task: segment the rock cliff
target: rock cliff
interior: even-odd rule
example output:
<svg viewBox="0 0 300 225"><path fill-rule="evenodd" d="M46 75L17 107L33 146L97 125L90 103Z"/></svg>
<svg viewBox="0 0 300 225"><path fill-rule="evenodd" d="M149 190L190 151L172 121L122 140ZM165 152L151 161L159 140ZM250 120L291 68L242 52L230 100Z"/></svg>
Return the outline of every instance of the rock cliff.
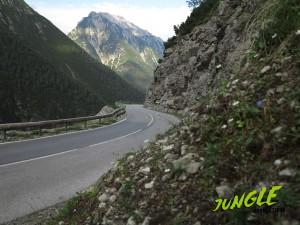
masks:
<svg viewBox="0 0 300 225"><path fill-rule="evenodd" d="M155 72L154 82L147 93L146 106L165 111L181 111L193 105L202 97L207 96L209 90L213 89L219 85L222 80L228 80L232 74L236 74L241 68L242 60L246 53L246 50L250 48L253 38L257 35L256 32L249 32L247 25L254 13L259 7L262 1L253 0L249 1L237 1L228 0L220 2L213 16L206 22L194 28L192 32L182 37L176 37L176 44L166 50L164 60L158 67Z"/></svg>

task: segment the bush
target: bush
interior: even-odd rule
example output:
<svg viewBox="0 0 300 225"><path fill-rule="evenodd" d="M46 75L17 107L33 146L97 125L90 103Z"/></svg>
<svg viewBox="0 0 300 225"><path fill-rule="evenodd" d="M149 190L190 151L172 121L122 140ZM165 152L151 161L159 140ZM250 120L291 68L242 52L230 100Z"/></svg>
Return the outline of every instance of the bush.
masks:
<svg viewBox="0 0 300 225"><path fill-rule="evenodd" d="M213 13L217 7L219 3L219 0L202 0L204 1L198 3L200 4L198 7L194 8L190 16L179 26L174 26L174 31L175 29L176 36L173 37L168 39L168 41L164 43L166 49L172 47L176 42L177 37L179 36L183 36L191 32L195 26L202 24L208 21L208 20Z"/></svg>
<svg viewBox="0 0 300 225"><path fill-rule="evenodd" d="M266 55L272 53L274 49L276 49L285 38L293 32L299 29L300 23L300 2L297 0L275 0L273 5L266 11L263 18L264 22L261 26L259 36L255 43L256 50Z"/></svg>
<svg viewBox="0 0 300 225"><path fill-rule="evenodd" d="M191 14L184 23L182 23L179 27L179 35L185 35L191 32L194 27L198 25L202 24L208 21L208 20L217 7L219 3L219 0L203 0L198 7L194 8Z"/></svg>
<svg viewBox="0 0 300 225"><path fill-rule="evenodd" d="M166 49L170 48L176 44L176 38L177 40L176 36L174 36L170 38L165 42L164 41L164 45L165 49Z"/></svg>

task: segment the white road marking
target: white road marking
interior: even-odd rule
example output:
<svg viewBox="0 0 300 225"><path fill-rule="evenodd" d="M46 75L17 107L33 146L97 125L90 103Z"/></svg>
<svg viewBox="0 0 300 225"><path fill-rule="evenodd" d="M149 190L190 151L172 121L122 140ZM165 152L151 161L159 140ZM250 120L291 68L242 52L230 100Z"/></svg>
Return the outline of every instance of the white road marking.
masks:
<svg viewBox="0 0 300 225"><path fill-rule="evenodd" d="M153 124L154 120L154 118L151 114L147 114L150 116L151 120L147 125L147 127L149 127Z"/></svg>
<svg viewBox="0 0 300 225"><path fill-rule="evenodd" d="M60 136L77 133L82 133L84 132L97 130L116 125L123 122L127 120L127 118L110 125L105 126L98 128L80 131L71 132L67 133L50 136L40 137L42 138L31 139L18 141L12 142L0 143L0 145L15 143L24 142L54 137ZM74 149L72 150L66 151L59 153L52 154L45 156L35 158L16 162L0 165L0 168L21 164L37 160L49 158L66 154L80 150L81 149ZM102 142L93 145L87 146L90 147L94 147L105 144L110 143L114 141L120 140L140 132L144 130L140 129L136 131L123 136L106 141ZM151 126L154 122L154 118L149 112L148 115L151 119L151 121L147 124L147 128ZM145 140L145 144L149 142L149 140Z"/></svg>
<svg viewBox="0 0 300 225"><path fill-rule="evenodd" d="M66 151L59 153L52 154L45 156L35 158L21 161L11 163L0 165L0 168L4 168L10 166L27 163L28 162L30 162L42 159L51 158L53 157L62 155L70 153L81 150L79 149L74 149L72 150ZM89 147L93 147L109 143L126 138L127 137L133 135L142 131L142 129L140 129L136 131L120 137L112 139L107 141L101 142L100 143L88 146ZM84 148L86 148L85 146ZM83 149L82 147L81 149Z"/></svg>
<svg viewBox="0 0 300 225"><path fill-rule="evenodd" d="M96 144L88 146L90 147L94 147L105 144L110 143L114 141L120 140L132 135L139 133L140 132L144 130L140 129L136 131L120 137L116 138L106 141Z"/></svg>
<svg viewBox="0 0 300 225"><path fill-rule="evenodd" d="M96 128L89 129L85 130L70 132L60 134L52 135L36 138L29 139L16 141L6 142L0 143L0 145L2 145L18 143L31 141L45 139L55 137L61 136L74 134L79 133L83 133L85 132L98 130L112 126L119 124L123 122L127 121L127 118L124 119L119 121L115 123L108 125Z"/></svg>

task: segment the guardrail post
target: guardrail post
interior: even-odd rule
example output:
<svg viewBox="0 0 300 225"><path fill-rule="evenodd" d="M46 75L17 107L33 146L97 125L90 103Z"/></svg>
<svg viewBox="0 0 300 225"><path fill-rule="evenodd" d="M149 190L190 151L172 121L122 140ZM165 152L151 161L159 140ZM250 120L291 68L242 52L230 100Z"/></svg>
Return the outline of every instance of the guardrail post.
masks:
<svg viewBox="0 0 300 225"><path fill-rule="evenodd" d="M86 130L87 126L87 121L84 121L84 127Z"/></svg>
<svg viewBox="0 0 300 225"><path fill-rule="evenodd" d="M3 130L3 139L5 142L7 138L6 134L6 130Z"/></svg>
<svg viewBox="0 0 300 225"><path fill-rule="evenodd" d="M68 131L68 123L66 121L65 126L65 131Z"/></svg>
<svg viewBox="0 0 300 225"><path fill-rule="evenodd" d="M39 127L39 136L42 136L42 129L43 128Z"/></svg>
<svg viewBox="0 0 300 225"><path fill-rule="evenodd" d="M99 125L101 125L101 119L99 119Z"/></svg>

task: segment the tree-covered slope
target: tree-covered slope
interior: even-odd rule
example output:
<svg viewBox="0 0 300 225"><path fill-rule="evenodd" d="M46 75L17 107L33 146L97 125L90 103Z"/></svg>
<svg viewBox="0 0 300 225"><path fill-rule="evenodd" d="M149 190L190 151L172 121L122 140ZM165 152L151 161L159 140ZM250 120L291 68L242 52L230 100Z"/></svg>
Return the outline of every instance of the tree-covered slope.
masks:
<svg viewBox="0 0 300 225"><path fill-rule="evenodd" d="M112 103L119 100L128 101L142 101L143 97L141 93L133 88L126 82L121 79L112 71L92 58L65 35L47 20L34 11L22 0L0 0L0 26L1 30L0 43L0 67L1 75L0 79L1 101L0 122L9 122L25 120L48 119L84 115L89 115L97 112L103 105Z"/></svg>
<svg viewBox="0 0 300 225"><path fill-rule="evenodd" d="M27 121L48 118L60 118L68 116L74 116L86 114L97 111L104 102L98 99L85 88L70 79L66 76L62 76L56 69L56 68L40 56L27 47L11 33L6 32L1 29L0 34L0 99L1 103L0 108L0 122L13 122L21 120Z"/></svg>

